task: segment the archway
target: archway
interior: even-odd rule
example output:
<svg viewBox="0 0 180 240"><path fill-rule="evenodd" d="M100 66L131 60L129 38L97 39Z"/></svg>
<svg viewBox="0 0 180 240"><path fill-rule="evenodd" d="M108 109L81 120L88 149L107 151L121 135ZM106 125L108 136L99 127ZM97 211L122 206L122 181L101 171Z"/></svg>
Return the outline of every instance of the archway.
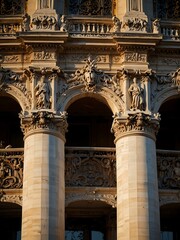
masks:
<svg viewBox="0 0 180 240"><path fill-rule="evenodd" d="M116 210L109 205L104 202L100 201L88 200L81 200L83 201L72 202L66 209L66 240L72 240L70 239L79 240L97 240L114 239L116 235Z"/></svg>
<svg viewBox="0 0 180 240"><path fill-rule="evenodd" d="M159 110L159 112L161 115L160 129L158 134L157 137L157 149L170 150L180 150L180 141L179 137L180 133L180 128L179 124L180 120L180 116L178 112L180 104L180 98L175 98L173 99L168 100L164 103L163 103Z"/></svg>
<svg viewBox="0 0 180 240"><path fill-rule="evenodd" d="M6 146L11 145L11 147L15 148L19 147L23 147L23 134L20 128L20 120L18 116L19 112L20 114L21 109L20 105L11 97L8 95L2 95L4 96L0 96L0 140L1 148L5 148Z"/></svg>
<svg viewBox="0 0 180 240"><path fill-rule="evenodd" d="M110 132L112 121L112 113L110 109L102 102L94 98L90 97L85 97L78 100L71 104L67 110L68 114L68 125L69 123L68 132L66 138L67 142L66 143L67 146L100 147L114 147L114 135Z"/></svg>
<svg viewBox="0 0 180 240"><path fill-rule="evenodd" d="M20 240L21 238L21 229L22 211L21 206L18 205L14 203L2 202L0 202L0 223L1 235L0 233L1 239L12 240Z"/></svg>
<svg viewBox="0 0 180 240"><path fill-rule="evenodd" d="M161 236L162 240L179 240L180 238L180 203L176 203L175 205L174 203L172 204L163 205L160 209L161 225Z"/></svg>

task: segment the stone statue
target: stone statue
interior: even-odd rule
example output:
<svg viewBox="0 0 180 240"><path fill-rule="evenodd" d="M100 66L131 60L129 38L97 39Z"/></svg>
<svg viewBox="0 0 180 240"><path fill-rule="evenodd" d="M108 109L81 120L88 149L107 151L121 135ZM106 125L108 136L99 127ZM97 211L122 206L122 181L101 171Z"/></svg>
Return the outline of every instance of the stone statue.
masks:
<svg viewBox="0 0 180 240"><path fill-rule="evenodd" d="M114 32L117 32L115 33L120 32L121 26L121 21L119 20L120 19L115 16L113 16L112 19L114 27Z"/></svg>
<svg viewBox="0 0 180 240"><path fill-rule="evenodd" d="M49 109L51 104L50 99L50 87L49 82L45 79L45 75L42 75L42 76L40 80L36 86L35 89L36 105L37 109Z"/></svg>
<svg viewBox="0 0 180 240"><path fill-rule="evenodd" d="M23 31L29 31L30 29L30 16L26 13L23 17L22 30Z"/></svg>
<svg viewBox="0 0 180 240"><path fill-rule="evenodd" d="M160 20L159 19L155 19L153 22L153 33L160 33Z"/></svg>
<svg viewBox="0 0 180 240"><path fill-rule="evenodd" d="M140 109L138 110L143 110L143 105L144 103L143 98L142 94L143 96L143 90L137 83L137 78L135 77L133 78L133 82L130 86L128 90L128 91L130 94L132 98L131 105L131 110L133 110L134 111Z"/></svg>
<svg viewBox="0 0 180 240"><path fill-rule="evenodd" d="M65 16L66 15L62 15L60 19L60 32L67 32L68 31L68 27L67 20Z"/></svg>

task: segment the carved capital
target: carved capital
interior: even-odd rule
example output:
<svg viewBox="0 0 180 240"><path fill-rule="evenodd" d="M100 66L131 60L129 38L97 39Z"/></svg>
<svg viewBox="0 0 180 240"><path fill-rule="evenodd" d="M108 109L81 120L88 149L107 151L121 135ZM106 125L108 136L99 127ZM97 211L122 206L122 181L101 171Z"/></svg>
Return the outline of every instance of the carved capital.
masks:
<svg viewBox="0 0 180 240"><path fill-rule="evenodd" d="M136 135L138 134L143 135L147 135L147 136L152 138L155 139L155 135L157 134L159 127L160 115L158 114L154 114L154 116L140 112L135 112L137 113L129 113L127 117L121 117L119 113L114 115L114 118L111 130L114 133L115 137L115 141L116 141L120 138L126 135Z"/></svg>
<svg viewBox="0 0 180 240"><path fill-rule="evenodd" d="M56 135L62 135L64 138L64 136L67 131L68 124L67 123L67 113L65 112L60 112L59 114L55 114L55 113L49 111L45 111L41 110L42 111L37 111L31 112L31 114L22 113L20 114L21 124L21 128L25 136L25 137L30 134L32 134L36 132L45 132Z"/></svg>

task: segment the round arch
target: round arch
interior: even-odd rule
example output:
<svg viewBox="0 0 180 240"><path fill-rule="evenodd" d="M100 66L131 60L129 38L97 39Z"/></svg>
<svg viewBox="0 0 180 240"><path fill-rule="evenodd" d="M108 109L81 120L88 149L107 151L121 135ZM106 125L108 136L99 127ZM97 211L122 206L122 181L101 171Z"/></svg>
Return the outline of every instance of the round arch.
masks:
<svg viewBox="0 0 180 240"><path fill-rule="evenodd" d="M5 88L3 87L1 92L0 93L0 97L3 96L7 96L15 100L20 106L23 112L24 111L29 110L31 107L31 98L30 94L29 94L24 86L20 83L18 84L17 82L15 85L8 83L7 83ZM17 84L18 86L18 87L16 86Z"/></svg>
<svg viewBox="0 0 180 240"><path fill-rule="evenodd" d="M153 110L156 114L158 112L162 104L169 100L169 99L173 98L177 98L179 95L179 93L176 86L173 86L173 87L160 91L160 93L156 95L155 99L153 101L154 103Z"/></svg>
<svg viewBox="0 0 180 240"><path fill-rule="evenodd" d="M123 103L122 99L118 96L111 90L105 87L104 87L100 90L96 92L83 92L81 86L79 86L71 89L65 92L60 98L57 104L58 108L57 106L58 111L66 111L71 104L81 98L87 97L91 97L97 99L97 100L102 102L107 106L109 107L113 114L117 113L118 112L122 112L123 110Z"/></svg>

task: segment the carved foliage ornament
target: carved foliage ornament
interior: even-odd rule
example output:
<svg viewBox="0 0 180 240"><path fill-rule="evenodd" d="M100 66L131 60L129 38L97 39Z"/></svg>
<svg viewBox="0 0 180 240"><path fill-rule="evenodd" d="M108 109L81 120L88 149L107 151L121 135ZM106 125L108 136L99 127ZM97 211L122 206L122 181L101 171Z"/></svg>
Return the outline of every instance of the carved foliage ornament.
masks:
<svg viewBox="0 0 180 240"><path fill-rule="evenodd" d="M159 127L160 115L158 114L154 114L154 116L140 112L136 113L128 114L128 117L126 118L121 117L119 113L115 114L111 130L114 134L116 138L117 138L126 133L130 133L136 131L136 132L149 134L153 136L158 132Z"/></svg>
<svg viewBox="0 0 180 240"><path fill-rule="evenodd" d="M45 111L42 110L37 112L33 112L29 115L28 115L25 113L20 113L19 116L21 119L21 128L24 134L26 134L30 131L37 130L50 130L54 131L59 132L64 135L65 135L68 126L67 121L67 113L65 112L61 112L57 115L49 111Z"/></svg>

